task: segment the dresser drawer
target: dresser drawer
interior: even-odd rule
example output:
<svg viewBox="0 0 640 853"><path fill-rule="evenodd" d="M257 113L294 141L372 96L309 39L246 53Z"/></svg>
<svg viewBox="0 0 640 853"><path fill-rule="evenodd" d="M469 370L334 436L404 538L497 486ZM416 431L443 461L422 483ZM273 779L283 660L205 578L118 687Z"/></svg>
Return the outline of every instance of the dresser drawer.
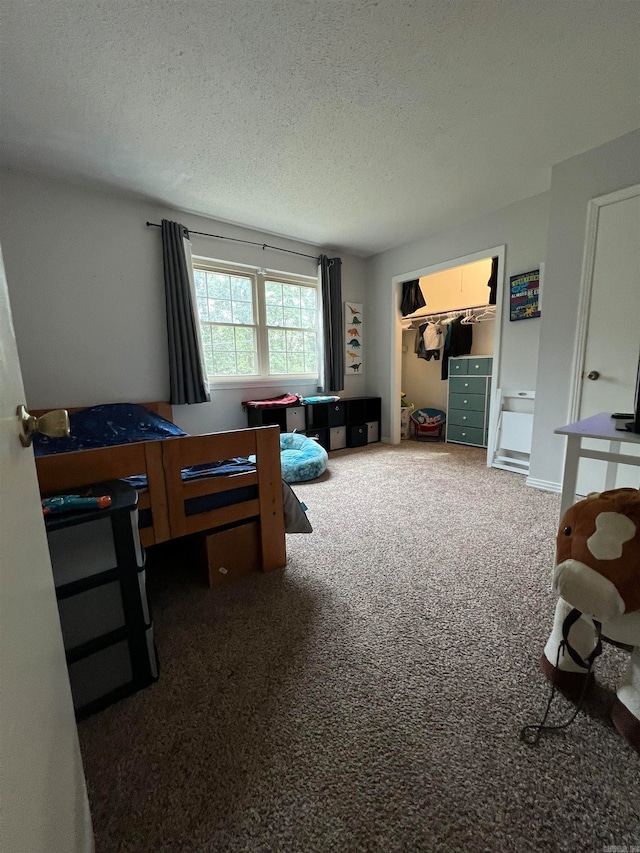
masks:
<svg viewBox="0 0 640 853"><path fill-rule="evenodd" d="M485 396L480 394L449 394L449 410L469 410L485 412Z"/></svg>
<svg viewBox="0 0 640 853"><path fill-rule="evenodd" d="M486 378L473 376L462 376L458 377L451 377L449 380L449 392L452 394L480 394L485 395L487 385Z"/></svg>
<svg viewBox="0 0 640 853"><path fill-rule="evenodd" d="M474 358L468 360L468 375L490 375L492 371L492 358L486 358L472 359Z"/></svg>
<svg viewBox="0 0 640 853"><path fill-rule="evenodd" d="M461 359L451 358L449 361L449 375L467 375L468 371L468 359Z"/></svg>
<svg viewBox="0 0 640 853"><path fill-rule="evenodd" d="M472 427L484 429L485 413L482 411L449 409L447 416L448 424L463 427Z"/></svg>
<svg viewBox="0 0 640 853"><path fill-rule="evenodd" d="M450 424L447 433L447 441L456 442L480 446L484 446L484 430L480 428L461 426L454 424Z"/></svg>

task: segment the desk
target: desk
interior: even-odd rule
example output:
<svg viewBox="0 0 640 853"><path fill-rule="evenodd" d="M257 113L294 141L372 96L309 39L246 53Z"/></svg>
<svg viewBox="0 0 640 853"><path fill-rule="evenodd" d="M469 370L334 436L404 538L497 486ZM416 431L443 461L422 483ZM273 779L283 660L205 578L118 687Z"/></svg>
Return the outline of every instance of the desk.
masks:
<svg viewBox="0 0 640 853"><path fill-rule="evenodd" d="M567 435L567 444L561 498L561 517L574 502L579 463L580 457L607 461L604 490L613 489L615 485L618 464L640 466L640 457L621 453L621 444L640 445L640 434L615 429L615 421L609 413L601 413L554 430L555 434ZM603 440L609 442L609 450L593 450L581 447L583 438Z"/></svg>

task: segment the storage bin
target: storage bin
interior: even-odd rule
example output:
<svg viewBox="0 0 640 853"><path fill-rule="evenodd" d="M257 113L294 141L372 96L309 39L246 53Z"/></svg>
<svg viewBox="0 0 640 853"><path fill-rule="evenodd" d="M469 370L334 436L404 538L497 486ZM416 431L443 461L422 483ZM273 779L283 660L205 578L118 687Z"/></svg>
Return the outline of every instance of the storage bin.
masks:
<svg viewBox="0 0 640 853"><path fill-rule="evenodd" d="M345 426L345 406L344 402L336 402L330 404L328 407L328 422L330 427Z"/></svg>
<svg viewBox="0 0 640 853"><path fill-rule="evenodd" d="M347 446L352 447L365 446L368 442L368 429L366 424L361 425L351 426L347 428Z"/></svg>
<svg viewBox="0 0 640 853"><path fill-rule="evenodd" d="M329 437L330 450L334 450L341 449L346 447L346 428L342 426L330 428Z"/></svg>

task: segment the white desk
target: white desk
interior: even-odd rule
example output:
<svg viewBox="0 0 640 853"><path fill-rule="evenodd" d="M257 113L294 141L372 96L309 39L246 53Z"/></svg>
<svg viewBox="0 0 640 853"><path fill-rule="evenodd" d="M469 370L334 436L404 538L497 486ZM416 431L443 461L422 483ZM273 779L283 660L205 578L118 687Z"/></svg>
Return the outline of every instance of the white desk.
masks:
<svg viewBox="0 0 640 853"><path fill-rule="evenodd" d="M609 413L601 413L555 430L555 434L567 435L567 443L561 499L561 517L574 502L579 463L580 457L607 461L604 490L613 489L615 485L618 464L640 466L640 457L620 453L622 443L640 445L640 434L615 429L615 421ZM593 450L582 447L582 438L597 439L609 442L609 450Z"/></svg>

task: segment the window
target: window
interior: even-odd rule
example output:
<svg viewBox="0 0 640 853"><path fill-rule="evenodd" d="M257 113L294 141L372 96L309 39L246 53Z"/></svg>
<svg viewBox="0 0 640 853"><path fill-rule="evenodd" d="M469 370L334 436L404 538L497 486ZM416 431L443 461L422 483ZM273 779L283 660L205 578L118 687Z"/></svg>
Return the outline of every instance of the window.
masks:
<svg viewBox="0 0 640 853"><path fill-rule="evenodd" d="M293 376L303 379L316 379L318 374L318 291L316 278L276 274L244 268L219 265L214 262L195 261L193 265L198 314L200 321L206 370L210 380L216 382L231 378L264 379Z"/></svg>

